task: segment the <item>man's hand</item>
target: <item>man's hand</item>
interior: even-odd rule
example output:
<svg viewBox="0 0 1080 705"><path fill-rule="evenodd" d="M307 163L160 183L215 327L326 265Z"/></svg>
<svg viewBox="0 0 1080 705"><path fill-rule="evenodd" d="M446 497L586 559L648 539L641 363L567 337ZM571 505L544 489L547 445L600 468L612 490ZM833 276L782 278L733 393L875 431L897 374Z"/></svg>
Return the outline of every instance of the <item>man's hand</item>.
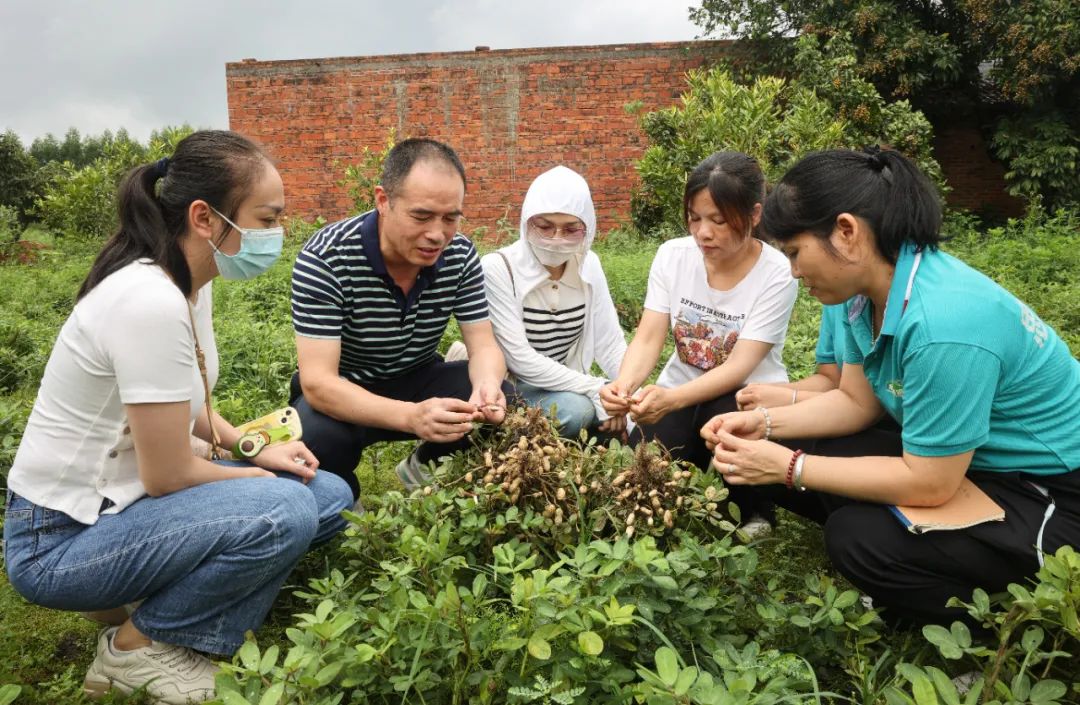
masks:
<svg viewBox="0 0 1080 705"><path fill-rule="evenodd" d="M669 413L679 408L674 390L653 384L643 387L634 394L630 401L630 412L633 419L640 424L652 424L657 422Z"/></svg>
<svg viewBox="0 0 1080 705"><path fill-rule="evenodd" d="M768 408L791 405L794 392L793 388L764 384L750 384L737 392L735 398L739 409L745 411L755 409L760 406Z"/></svg>
<svg viewBox="0 0 1080 705"><path fill-rule="evenodd" d="M507 402L502 390L501 382L493 381L475 385L469 403L474 405L475 410L473 420L495 425L501 424L505 418L507 406Z"/></svg>
<svg viewBox="0 0 1080 705"><path fill-rule="evenodd" d="M472 422L478 412L476 404L455 398L431 398L413 405L413 415L408 420L410 432L421 439L438 443L452 442L460 439L472 430Z"/></svg>

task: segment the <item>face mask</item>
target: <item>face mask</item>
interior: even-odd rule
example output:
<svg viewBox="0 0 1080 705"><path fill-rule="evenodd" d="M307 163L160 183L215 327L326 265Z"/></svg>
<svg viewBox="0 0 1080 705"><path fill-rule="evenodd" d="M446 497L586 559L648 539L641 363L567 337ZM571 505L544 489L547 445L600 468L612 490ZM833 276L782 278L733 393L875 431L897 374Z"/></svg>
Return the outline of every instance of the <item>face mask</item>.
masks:
<svg viewBox="0 0 1080 705"><path fill-rule="evenodd" d="M241 228L215 209L210 208L241 234L241 245L237 253L233 255L224 254L211 242L211 246L214 250L214 260L219 272L225 280L245 280L253 278L269 269L281 254L283 246L284 230L281 226L263 229Z"/></svg>
<svg viewBox="0 0 1080 705"><path fill-rule="evenodd" d="M543 265L553 267L562 265L581 252L584 246L584 237L571 239L567 238L546 238L527 232L527 241L534 254Z"/></svg>

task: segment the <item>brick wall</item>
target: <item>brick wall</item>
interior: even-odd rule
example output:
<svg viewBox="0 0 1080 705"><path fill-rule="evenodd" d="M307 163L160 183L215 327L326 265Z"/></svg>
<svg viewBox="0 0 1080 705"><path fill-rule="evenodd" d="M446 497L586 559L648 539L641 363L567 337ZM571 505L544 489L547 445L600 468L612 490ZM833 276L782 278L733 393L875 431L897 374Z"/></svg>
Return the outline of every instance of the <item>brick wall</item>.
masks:
<svg viewBox="0 0 1080 705"><path fill-rule="evenodd" d="M1022 201L1009 195L1005 190L1004 167L990 158L986 144L978 127L974 124L954 123L945 124L942 118L935 127L934 152L952 189L948 196L948 202L953 207L969 209L978 213L993 216L1021 216L1025 207Z"/></svg>
<svg viewBox="0 0 1080 705"><path fill-rule="evenodd" d="M464 161L469 181L465 205L469 231L481 225L492 228L510 205L510 220L516 228L521 200L532 178L560 162L584 174L592 189L601 231L628 219L630 192L636 177L632 164L647 146L634 118L622 106L636 100L649 110L674 104L685 89L684 73L725 51L726 41L483 51L289 61L229 63L226 69L230 127L262 141L279 161L291 213L339 218L350 205L343 189L335 185L345 164L356 160L362 147L381 148L391 127L400 136L428 136L452 144Z"/></svg>
<svg viewBox="0 0 1080 705"><path fill-rule="evenodd" d="M638 100L646 111L675 104L685 88L684 73L736 49L729 41L686 42L462 52L263 62L248 60L226 65L230 127L262 141L279 161L291 213L308 217L320 214L331 220L344 216L350 204L344 189L336 185L346 164L356 162L363 147L381 149L391 128L400 136L427 136L450 143L463 158L470 183L465 204L468 233L483 225L493 232L497 220L508 213L511 225L517 227L520 202L533 177L559 162L581 172L592 186L601 232L629 219L629 197L637 178L632 165L647 145L634 117L623 109L627 103ZM1017 204L1004 195L1000 166L990 161L975 129L940 129L936 148L954 192L950 200L958 206L1014 213Z"/></svg>

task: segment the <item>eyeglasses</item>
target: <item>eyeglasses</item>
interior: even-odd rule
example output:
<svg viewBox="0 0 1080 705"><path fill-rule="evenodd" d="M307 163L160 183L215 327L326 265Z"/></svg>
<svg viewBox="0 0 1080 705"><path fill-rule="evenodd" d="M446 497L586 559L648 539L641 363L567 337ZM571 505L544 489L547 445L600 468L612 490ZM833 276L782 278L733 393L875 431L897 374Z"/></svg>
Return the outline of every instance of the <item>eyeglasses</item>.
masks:
<svg viewBox="0 0 1080 705"><path fill-rule="evenodd" d="M569 238L576 238L583 237L586 231L586 227L580 223L573 223L562 226L558 226L549 222L541 223L535 223L530 221L528 226L531 231L546 238L550 238L562 236Z"/></svg>

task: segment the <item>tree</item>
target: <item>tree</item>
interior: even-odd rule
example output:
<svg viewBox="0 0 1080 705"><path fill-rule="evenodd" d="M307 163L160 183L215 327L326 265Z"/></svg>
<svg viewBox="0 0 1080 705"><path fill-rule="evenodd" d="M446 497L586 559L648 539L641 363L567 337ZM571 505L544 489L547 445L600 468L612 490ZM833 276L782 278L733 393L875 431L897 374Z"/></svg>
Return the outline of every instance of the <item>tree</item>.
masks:
<svg viewBox="0 0 1080 705"><path fill-rule="evenodd" d="M7 206L15 210L23 224L27 222L31 208L39 190L38 165L36 161L24 148L18 135L9 130L0 135L0 206Z"/></svg>
<svg viewBox="0 0 1080 705"><path fill-rule="evenodd" d="M929 115L951 119L965 112L993 134L992 144L997 156L1006 163L1011 191L1032 201L1042 199L1049 205L1063 205L1080 200L1080 183L1076 177L1080 147L1080 3L1071 0L761 0L703 0L689 15L709 35L717 32L753 40L759 61L768 71L793 71L797 48L792 39L795 35L848 36L857 60L855 70L860 77L873 83L882 95L894 98L905 97Z"/></svg>
<svg viewBox="0 0 1080 705"><path fill-rule="evenodd" d="M805 36L796 41L794 79L788 80L773 76L760 76L748 82L737 81L725 66L689 72L688 89L677 106L642 115L641 126L651 142L637 166L642 185L632 198L631 211L635 226L642 232L668 235L684 233L681 203L686 174L703 158L720 149L743 151L757 159L770 183L777 181L796 160L815 150L887 143L913 159L941 187L943 183L940 167L931 155L932 129L927 119L906 101L886 102L872 84L858 76L850 41L840 34L821 46L816 36Z"/></svg>

